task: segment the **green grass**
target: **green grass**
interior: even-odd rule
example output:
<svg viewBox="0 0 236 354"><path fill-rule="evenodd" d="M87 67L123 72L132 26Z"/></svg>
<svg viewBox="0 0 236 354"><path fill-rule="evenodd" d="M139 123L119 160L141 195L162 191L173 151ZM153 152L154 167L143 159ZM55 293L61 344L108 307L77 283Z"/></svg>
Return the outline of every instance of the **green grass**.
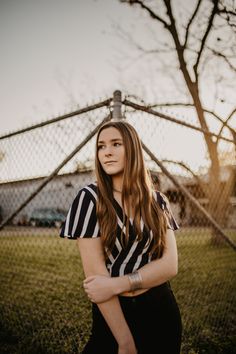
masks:
<svg viewBox="0 0 236 354"><path fill-rule="evenodd" d="M14 230L3 230L0 235L0 342L1 354L8 353L41 354L52 353L80 353L88 337L91 323L90 314L90 305L81 287L83 275L76 242L59 238L56 230L12 229ZM216 247L210 244L210 232L207 228L182 229L176 233L179 255L179 274L171 283L181 310L183 325L183 336L182 353L194 354L199 353L235 353L236 341L236 306L235 287L236 253L226 244ZM227 231L230 237L236 241L236 231Z"/></svg>

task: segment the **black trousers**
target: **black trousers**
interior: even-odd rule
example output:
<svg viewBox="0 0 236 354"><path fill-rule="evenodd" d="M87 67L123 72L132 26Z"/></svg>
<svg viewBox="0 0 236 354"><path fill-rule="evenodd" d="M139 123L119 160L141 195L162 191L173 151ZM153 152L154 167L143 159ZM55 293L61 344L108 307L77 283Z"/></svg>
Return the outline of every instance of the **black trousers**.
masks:
<svg viewBox="0 0 236 354"><path fill-rule="evenodd" d="M120 303L127 322L133 335L136 345L139 354L179 354L181 346L182 325L179 308L169 283L165 283L155 287L140 295L132 297L119 296ZM92 310L93 320L91 335L89 340L82 353L85 354L117 354L118 346L112 334L96 304L93 304Z"/></svg>

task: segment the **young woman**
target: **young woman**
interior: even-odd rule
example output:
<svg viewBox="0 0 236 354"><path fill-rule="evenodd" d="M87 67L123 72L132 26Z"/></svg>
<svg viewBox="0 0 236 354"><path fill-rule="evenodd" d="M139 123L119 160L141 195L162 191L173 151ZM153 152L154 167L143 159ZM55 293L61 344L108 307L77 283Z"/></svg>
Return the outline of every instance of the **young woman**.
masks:
<svg viewBox="0 0 236 354"><path fill-rule="evenodd" d="M97 134L95 167L97 182L86 186L80 190L73 202L61 231L61 236L77 240L85 277L83 284L85 292L92 303L92 314L93 322L90 338L84 349L82 354L174 354L180 353L182 327L179 309L168 281L177 274L178 263L177 250L174 231L179 228L172 215L167 198L162 193L155 191L152 186L150 177L145 167L141 143L136 131L130 124L124 121L110 121L102 126Z"/></svg>

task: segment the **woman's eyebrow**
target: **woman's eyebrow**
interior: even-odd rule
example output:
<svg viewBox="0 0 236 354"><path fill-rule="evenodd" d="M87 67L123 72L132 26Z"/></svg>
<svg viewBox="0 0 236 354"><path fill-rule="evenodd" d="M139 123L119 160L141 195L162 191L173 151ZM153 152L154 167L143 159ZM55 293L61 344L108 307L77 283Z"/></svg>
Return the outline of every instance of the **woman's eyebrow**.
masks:
<svg viewBox="0 0 236 354"><path fill-rule="evenodd" d="M112 142L121 141L124 139L120 138L115 138L108 141ZM100 141L99 139L98 144L104 144L105 142L101 140Z"/></svg>

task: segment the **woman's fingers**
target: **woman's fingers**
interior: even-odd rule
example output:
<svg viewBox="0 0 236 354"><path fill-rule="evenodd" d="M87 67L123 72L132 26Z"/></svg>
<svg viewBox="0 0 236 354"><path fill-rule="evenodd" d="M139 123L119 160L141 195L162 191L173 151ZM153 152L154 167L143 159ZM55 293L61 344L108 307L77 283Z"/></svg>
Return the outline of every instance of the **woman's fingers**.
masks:
<svg viewBox="0 0 236 354"><path fill-rule="evenodd" d="M90 277L85 278L83 282L85 285L85 283L89 283L90 281L94 280L96 276L88 276Z"/></svg>

